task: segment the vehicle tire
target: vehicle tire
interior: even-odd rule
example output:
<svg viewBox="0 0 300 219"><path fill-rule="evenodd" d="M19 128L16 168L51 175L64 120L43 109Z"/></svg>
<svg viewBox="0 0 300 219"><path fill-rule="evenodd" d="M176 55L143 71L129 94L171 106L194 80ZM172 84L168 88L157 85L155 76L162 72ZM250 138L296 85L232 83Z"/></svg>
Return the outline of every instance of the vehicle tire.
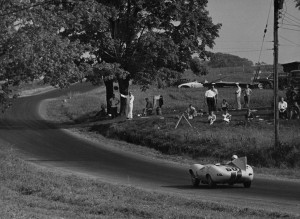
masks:
<svg viewBox="0 0 300 219"><path fill-rule="evenodd" d="M251 186L251 181L247 182L245 182L243 183L245 188L250 188Z"/></svg>
<svg viewBox="0 0 300 219"><path fill-rule="evenodd" d="M201 181L192 174L191 175L192 186L197 187L199 186L200 182Z"/></svg>
<svg viewBox="0 0 300 219"><path fill-rule="evenodd" d="M206 179L207 177L207 181L209 188L213 188L216 187L215 181L214 183L210 175L207 175Z"/></svg>

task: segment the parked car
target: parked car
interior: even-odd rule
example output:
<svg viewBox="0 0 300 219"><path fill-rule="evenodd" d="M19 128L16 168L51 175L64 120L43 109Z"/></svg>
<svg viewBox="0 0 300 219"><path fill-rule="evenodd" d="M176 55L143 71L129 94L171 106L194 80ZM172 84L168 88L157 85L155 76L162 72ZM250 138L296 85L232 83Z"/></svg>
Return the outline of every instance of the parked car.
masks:
<svg viewBox="0 0 300 219"><path fill-rule="evenodd" d="M300 70L293 70L289 73L288 74L288 81L289 85L296 86L300 86Z"/></svg>
<svg viewBox="0 0 300 219"><path fill-rule="evenodd" d="M259 88L264 89L272 89L274 86L274 74L272 73L265 77L260 77L253 80L253 82L258 83ZM287 87L288 85L288 75L286 73L282 72L283 73L278 73L278 87L281 89L283 89Z"/></svg>
<svg viewBox="0 0 300 219"><path fill-rule="evenodd" d="M202 88L203 86L203 84L197 81L195 81L193 82L184 83L179 85L178 84L178 88Z"/></svg>

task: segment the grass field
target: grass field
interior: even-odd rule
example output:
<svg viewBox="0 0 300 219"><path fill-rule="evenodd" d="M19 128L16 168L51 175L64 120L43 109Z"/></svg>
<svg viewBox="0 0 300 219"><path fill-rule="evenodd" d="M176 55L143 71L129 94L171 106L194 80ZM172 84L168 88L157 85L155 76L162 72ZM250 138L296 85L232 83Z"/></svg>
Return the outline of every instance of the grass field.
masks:
<svg viewBox="0 0 300 219"><path fill-rule="evenodd" d="M16 152L9 148L11 147L0 142L1 147L0 156L0 218L66 218L141 218L279 218L283 217L288 218L293 216L286 213L282 213L274 211L270 212L256 209L251 209L247 206L243 208L235 207L222 204L206 202L197 199L185 198L170 194L164 194L153 192L148 192L128 186L105 183L95 179L85 178L67 173L61 172L54 172L48 169L31 164L17 158Z"/></svg>
<svg viewBox="0 0 300 219"><path fill-rule="evenodd" d="M202 162L220 161L228 159L233 154L244 155L248 157L249 163L258 167L269 167L292 168L300 166L300 162L298 158L300 155L300 145L299 120L285 121L280 121L280 145L277 149L273 147L274 141L274 131L272 117L272 110L258 110L256 113L258 117L252 122L248 124L244 122L244 117L245 111L232 111L233 118L230 124L223 123L221 113L217 114L218 119L213 126L208 125L207 116L199 117L190 121L193 127L192 129L184 119L176 130L175 127L179 117L191 102L198 109L206 110L204 103L204 95L205 89L181 89L175 88L159 89L153 88L142 93L137 85L130 88L135 97L134 108L134 115L136 119L132 121L127 121L124 119L93 125L90 129L90 131L99 133L107 137L118 139L152 148L166 154L174 154L196 158ZM95 120L95 115L104 101L105 94L102 87L86 94L71 94L58 100L53 101L48 110L49 115L61 121L74 121L78 123ZM155 116L145 119L139 117L145 104L145 97L152 97L159 94L164 95L164 105L163 107L164 119ZM258 90L253 90L251 101L251 108L271 107L273 100L271 90ZM234 88L224 88L219 90L219 99L225 98L234 106Z"/></svg>

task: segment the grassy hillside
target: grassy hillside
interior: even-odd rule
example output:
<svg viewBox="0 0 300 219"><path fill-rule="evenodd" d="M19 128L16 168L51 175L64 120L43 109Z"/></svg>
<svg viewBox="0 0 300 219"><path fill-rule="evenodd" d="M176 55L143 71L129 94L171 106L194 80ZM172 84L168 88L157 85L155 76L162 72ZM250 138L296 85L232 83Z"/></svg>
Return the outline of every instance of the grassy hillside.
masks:
<svg viewBox="0 0 300 219"><path fill-rule="evenodd" d="M248 157L248 162L256 166L267 167L275 167L290 168L299 167L300 163L298 158L300 155L300 134L298 131L300 125L297 120L289 121L281 121L280 130L280 139L281 143L279 148L273 149L274 139L273 135L274 131L271 110L258 110L254 121L250 123L245 123L244 117L245 111L231 111L232 115L232 122L229 124L222 122L222 113L218 111L217 116L218 119L213 126L210 126L207 120L207 116L198 117L190 122L194 128L191 128L184 119L177 129L174 129L180 115L185 111L190 102L198 109L206 110L204 103L204 95L205 89L180 89L176 88L160 89L153 88L142 93L137 85L130 88L135 97L134 106L134 114L135 120L126 122L125 118L103 124L99 123L91 127L90 131L99 133L105 136L118 139L152 148L166 154L174 154L192 157L192 158L203 159L203 162L221 160L225 160L233 154L244 155ZM91 121L96 121L95 115L99 109L100 104L105 98L104 91L96 90L87 94L70 94L71 98L67 97L62 97L62 99L52 101L48 113L51 117L60 120L80 122ZM145 105L145 97L151 97L158 94L163 94L165 103L163 107L164 119L155 116L145 119L138 117ZM258 90L253 90L251 101L251 108L272 107L273 98L271 90ZM235 106L234 97L234 88L224 88L219 90L219 99L226 98L233 107ZM66 102L61 100L66 98Z"/></svg>

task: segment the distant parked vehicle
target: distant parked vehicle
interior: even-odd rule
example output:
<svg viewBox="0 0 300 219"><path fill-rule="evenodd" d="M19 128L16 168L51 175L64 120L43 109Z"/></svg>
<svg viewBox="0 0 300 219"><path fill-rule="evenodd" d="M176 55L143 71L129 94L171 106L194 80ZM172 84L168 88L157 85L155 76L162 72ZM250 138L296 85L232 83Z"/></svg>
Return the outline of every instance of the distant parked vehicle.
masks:
<svg viewBox="0 0 300 219"><path fill-rule="evenodd" d="M197 81L195 81L193 82L184 83L179 85L178 84L178 88L202 88L203 86L203 84Z"/></svg>
<svg viewBox="0 0 300 219"><path fill-rule="evenodd" d="M289 73L288 74L288 81L289 85L294 86L300 86L300 70L293 70Z"/></svg>
<svg viewBox="0 0 300 219"><path fill-rule="evenodd" d="M260 77L253 80L254 83L258 83L258 87L262 89L273 89L274 85L274 74L272 73L265 77ZM288 85L288 75L285 73L278 73L278 87L281 89L283 89L287 87Z"/></svg>

